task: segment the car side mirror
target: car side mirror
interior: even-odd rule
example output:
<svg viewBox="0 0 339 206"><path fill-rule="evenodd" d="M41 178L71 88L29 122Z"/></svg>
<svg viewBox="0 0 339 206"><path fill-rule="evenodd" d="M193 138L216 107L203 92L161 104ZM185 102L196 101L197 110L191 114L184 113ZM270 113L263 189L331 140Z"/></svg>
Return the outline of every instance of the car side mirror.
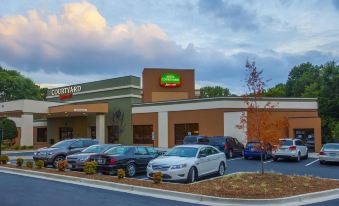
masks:
<svg viewBox="0 0 339 206"><path fill-rule="evenodd" d="M202 158L208 156L205 154L199 154L199 158Z"/></svg>

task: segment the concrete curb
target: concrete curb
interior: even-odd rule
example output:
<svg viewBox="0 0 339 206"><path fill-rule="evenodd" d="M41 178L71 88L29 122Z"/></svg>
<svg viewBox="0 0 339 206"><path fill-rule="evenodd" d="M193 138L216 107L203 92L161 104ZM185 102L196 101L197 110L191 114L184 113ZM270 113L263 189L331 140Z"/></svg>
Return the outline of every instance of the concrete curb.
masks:
<svg viewBox="0 0 339 206"><path fill-rule="evenodd" d="M251 199L229 198L222 198L188 193L164 190L160 189L129 185L125 184L95 180L84 178L67 176L63 175L35 171L4 167L0 167L0 172L44 179L81 185L92 187L136 194L146 196L187 202L210 205L284 205L301 205L325 201L339 198L339 189L328 190L283 198L269 199Z"/></svg>

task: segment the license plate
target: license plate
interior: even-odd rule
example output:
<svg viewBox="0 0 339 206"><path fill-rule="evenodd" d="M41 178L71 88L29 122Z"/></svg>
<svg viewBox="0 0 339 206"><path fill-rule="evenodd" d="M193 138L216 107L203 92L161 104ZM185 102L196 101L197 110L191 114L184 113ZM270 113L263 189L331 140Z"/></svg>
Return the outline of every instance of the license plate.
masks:
<svg viewBox="0 0 339 206"><path fill-rule="evenodd" d="M104 163L104 159L98 159L95 161L99 164L103 164Z"/></svg>

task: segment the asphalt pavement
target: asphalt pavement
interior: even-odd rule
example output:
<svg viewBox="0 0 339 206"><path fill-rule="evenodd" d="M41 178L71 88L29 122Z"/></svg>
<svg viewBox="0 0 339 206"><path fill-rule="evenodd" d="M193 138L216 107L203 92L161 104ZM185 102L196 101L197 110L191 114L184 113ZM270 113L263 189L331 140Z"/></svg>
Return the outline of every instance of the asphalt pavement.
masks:
<svg viewBox="0 0 339 206"><path fill-rule="evenodd" d="M105 206L119 205L126 206L156 206L160 205L173 206L199 206L201 205L181 202L144 196L95 188L58 182L10 174L0 173L0 194L1 199L0 204L2 206L26 206L30 205L35 206L75 206L73 205L90 206L96 205Z"/></svg>

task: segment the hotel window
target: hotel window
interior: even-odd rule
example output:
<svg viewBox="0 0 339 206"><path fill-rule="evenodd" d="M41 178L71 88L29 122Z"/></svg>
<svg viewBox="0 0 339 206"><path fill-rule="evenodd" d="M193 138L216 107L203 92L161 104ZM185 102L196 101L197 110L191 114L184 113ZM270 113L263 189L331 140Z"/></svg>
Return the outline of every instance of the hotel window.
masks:
<svg viewBox="0 0 339 206"><path fill-rule="evenodd" d="M113 126L109 126L107 127L108 135L108 143L113 144L117 143L119 142L119 138L121 130L120 126L116 125L111 125Z"/></svg>
<svg viewBox="0 0 339 206"><path fill-rule="evenodd" d="M47 142L47 128L37 128L37 142Z"/></svg>
<svg viewBox="0 0 339 206"><path fill-rule="evenodd" d="M136 144L151 144L153 143L152 138L153 125L133 125L133 143Z"/></svg>
<svg viewBox="0 0 339 206"><path fill-rule="evenodd" d="M183 144L183 140L185 136L192 135L199 135L199 124L197 123L187 123L185 124L176 124L174 125L175 129L175 144L178 145Z"/></svg>
<svg viewBox="0 0 339 206"><path fill-rule="evenodd" d="M61 127L63 128L59 128L59 135L60 141L63 140L68 139L72 139L73 137L73 128L69 127Z"/></svg>

